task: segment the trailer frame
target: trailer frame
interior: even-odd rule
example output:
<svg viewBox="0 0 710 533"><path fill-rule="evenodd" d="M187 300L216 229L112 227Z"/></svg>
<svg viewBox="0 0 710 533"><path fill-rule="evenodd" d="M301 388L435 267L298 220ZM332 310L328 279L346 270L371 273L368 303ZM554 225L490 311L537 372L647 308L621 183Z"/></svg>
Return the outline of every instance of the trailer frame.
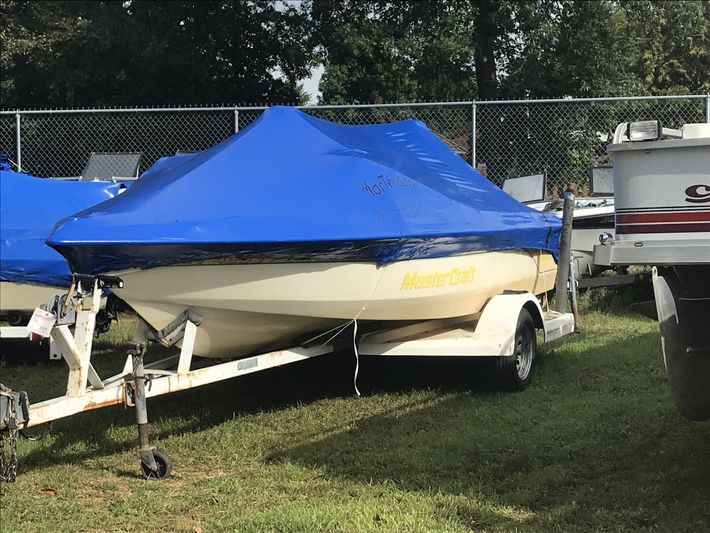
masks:
<svg viewBox="0 0 710 533"><path fill-rule="evenodd" d="M335 352L344 346L340 338L263 353L203 366L193 364L193 349L201 317L187 310L161 332L152 332L142 327L128 352L123 368L119 373L103 380L91 362L93 334L103 289L108 283L100 277L91 278L84 276L72 285L69 292L54 311L57 321L51 330L51 338L69 368L65 395L36 403L29 407L29 419L23 421L23 428L33 427L83 412L118 405L135 407L140 445L138 451L143 476L147 479L161 479L170 475L172 464L168 456L150 445L148 435L147 399L298 362ZM416 356L496 357L515 365L519 317L524 310L532 318L535 328L543 331L545 342L560 338L575 331L574 314L544 310L535 296L526 292L509 292L492 297L480 313L458 318L411 322L407 324L383 322L353 342L355 355ZM179 352L154 362L144 363L148 341L156 341L168 347L180 344ZM63 316L69 307L71 321ZM353 320L345 322L341 332L345 330Z"/></svg>

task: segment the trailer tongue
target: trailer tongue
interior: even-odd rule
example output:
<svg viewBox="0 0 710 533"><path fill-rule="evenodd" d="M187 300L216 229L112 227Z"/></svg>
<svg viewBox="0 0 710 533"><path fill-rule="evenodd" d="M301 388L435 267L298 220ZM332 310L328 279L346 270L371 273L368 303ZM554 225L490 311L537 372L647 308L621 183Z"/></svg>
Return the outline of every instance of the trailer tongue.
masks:
<svg viewBox="0 0 710 533"><path fill-rule="evenodd" d="M690 420L710 420L710 262L710 124L687 124L680 130L663 129L658 121L619 124L609 151L614 156L615 224L616 236L602 235L601 244L595 247L595 263L612 265L653 265L653 284L666 370L673 397L680 413Z"/></svg>

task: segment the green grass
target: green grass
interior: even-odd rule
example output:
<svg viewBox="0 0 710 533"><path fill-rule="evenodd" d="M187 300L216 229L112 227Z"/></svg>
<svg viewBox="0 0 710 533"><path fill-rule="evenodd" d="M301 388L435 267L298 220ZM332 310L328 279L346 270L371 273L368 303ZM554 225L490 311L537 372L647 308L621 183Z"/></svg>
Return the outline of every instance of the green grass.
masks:
<svg viewBox="0 0 710 533"><path fill-rule="evenodd" d="M478 365L462 361L364 360L360 382L363 398L355 398L352 391L352 355L323 358L148 402L154 443L169 453L175 463L174 476L166 482L146 482L136 476L134 412L118 407L84 414L55 423L52 433L42 440L20 442L21 471L16 483L2 486L0 526L1 531L303 531L707 531L710 527L710 424L690 424L675 413L664 376L656 323L630 314L607 314L596 309L609 307L602 296L583 300L582 333L547 347L531 389L518 394L501 394L489 389ZM0 368L2 382L27 389L35 401L62 392L62 365L42 365ZM111 342L101 341L97 365L103 373L123 364ZM114 343L128 339L131 324L114 330Z"/></svg>

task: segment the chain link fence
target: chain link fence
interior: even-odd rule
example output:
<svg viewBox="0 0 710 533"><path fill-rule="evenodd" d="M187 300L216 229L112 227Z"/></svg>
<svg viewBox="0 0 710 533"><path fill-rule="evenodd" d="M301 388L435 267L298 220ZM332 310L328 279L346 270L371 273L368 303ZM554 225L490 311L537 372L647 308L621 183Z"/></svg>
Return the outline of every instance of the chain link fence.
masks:
<svg viewBox="0 0 710 533"><path fill-rule="evenodd" d="M421 120L457 153L500 185L504 178L546 172L549 194L555 196L567 182L576 182L581 192L588 183L589 167L610 164L605 148L617 123L631 120L660 119L665 127L677 128L685 123L710 121L710 95L692 95L688 96L587 99L532 100L339 106L308 106L300 109L316 117L344 124L369 124L413 119ZM44 177L73 177L81 175L91 154L98 152L140 152L142 156L140 171L144 171L161 157L209 148L252 123L264 111L263 107L207 107L201 108L117 109L0 111L0 151L6 152L25 172Z"/></svg>
<svg viewBox="0 0 710 533"><path fill-rule="evenodd" d="M682 98L533 101L476 103L476 161L491 180L500 185L505 178L546 172L549 194L556 197L567 183L575 182L581 193L588 185L591 166L611 166L612 162L605 147L611 140L616 126L622 122L659 119L664 127L679 128L684 124L708 121L708 106L710 99L706 96Z"/></svg>
<svg viewBox="0 0 710 533"><path fill-rule="evenodd" d="M12 161L17 161L17 157L16 120L15 114L0 114L0 151L8 154Z"/></svg>

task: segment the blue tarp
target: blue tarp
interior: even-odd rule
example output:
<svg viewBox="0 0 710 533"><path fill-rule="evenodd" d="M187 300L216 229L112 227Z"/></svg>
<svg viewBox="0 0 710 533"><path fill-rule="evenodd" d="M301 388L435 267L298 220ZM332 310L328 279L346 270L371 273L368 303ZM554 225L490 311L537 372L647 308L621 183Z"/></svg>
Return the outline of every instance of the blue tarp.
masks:
<svg viewBox="0 0 710 533"><path fill-rule="evenodd" d="M39 284L66 287L71 283L71 273L67 261L58 253L45 244L45 240L57 222L68 215L113 197L123 185L104 182L73 182L38 178L9 170L0 170L0 281Z"/></svg>
<svg viewBox="0 0 710 533"><path fill-rule="evenodd" d="M516 201L484 178L419 121L363 126L347 126L324 121L292 108L275 107L268 110L248 128L205 152L162 160L121 196L68 218L57 226L48 243L66 256L74 269L86 274L179 264L263 259L273 261L375 261L381 264L406 259L443 256L480 250L543 249L557 255L561 222L554 215L537 212Z"/></svg>

